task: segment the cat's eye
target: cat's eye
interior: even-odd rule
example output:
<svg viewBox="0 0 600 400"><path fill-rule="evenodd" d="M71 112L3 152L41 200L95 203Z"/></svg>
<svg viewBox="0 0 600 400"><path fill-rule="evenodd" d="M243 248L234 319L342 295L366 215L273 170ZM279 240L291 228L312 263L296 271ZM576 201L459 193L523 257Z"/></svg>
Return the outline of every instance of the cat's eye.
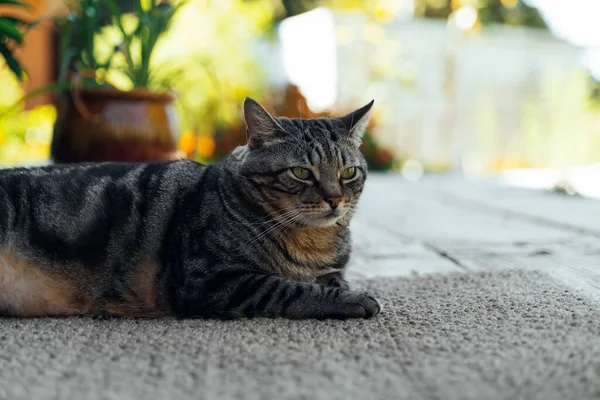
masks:
<svg viewBox="0 0 600 400"><path fill-rule="evenodd" d="M342 172L340 176L344 179L349 179L353 178L356 174L356 168L354 167L350 167L348 168L347 168L343 171Z"/></svg>
<svg viewBox="0 0 600 400"><path fill-rule="evenodd" d="M292 168L292 172L294 175L296 177L303 180L309 179L311 175L311 173L308 169L299 167L294 167L296 168Z"/></svg>

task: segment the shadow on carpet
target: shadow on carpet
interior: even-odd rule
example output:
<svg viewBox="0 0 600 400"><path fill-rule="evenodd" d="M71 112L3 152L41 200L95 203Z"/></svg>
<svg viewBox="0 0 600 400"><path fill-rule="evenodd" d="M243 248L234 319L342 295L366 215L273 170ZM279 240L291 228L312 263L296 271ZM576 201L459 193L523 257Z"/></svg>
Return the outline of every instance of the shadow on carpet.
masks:
<svg viewBox="0 0 600 400"><path fill-rule="evenodd" d="M140 320L128 319L94 320L86 318L56 319L0 319L0 399L6 399L238 399L295 398L326 399L591 399L600 397L600 308L592 300L579 296L541 272L503 271L491 273L454 274L380 280L360 283L379 296L385 307L383 314L372 320L333 321L245 320L232 321L194 320Z"/></svg>

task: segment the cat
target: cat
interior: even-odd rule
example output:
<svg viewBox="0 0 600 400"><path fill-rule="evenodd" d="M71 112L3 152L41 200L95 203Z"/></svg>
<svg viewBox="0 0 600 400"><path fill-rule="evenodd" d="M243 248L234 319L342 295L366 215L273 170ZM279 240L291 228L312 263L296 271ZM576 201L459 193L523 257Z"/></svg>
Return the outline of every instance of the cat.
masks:
<svg viewBox="0 0 600 400"><path fill-rule="evenodd" d="M273 117L257 102L247 97L243 106L248 144L238 147L219 164L206 166L190 160L143 163L89 163L0 170L0 315L31 317L78 315L151 317L170 316L190 318L282 317L291 319L368 318L381 312L381 304L371 295L350 290L343 274L351 251L349 224L367 177L367 165L358 148L370 117L373 102L340 118L309 119Z"/></svg>

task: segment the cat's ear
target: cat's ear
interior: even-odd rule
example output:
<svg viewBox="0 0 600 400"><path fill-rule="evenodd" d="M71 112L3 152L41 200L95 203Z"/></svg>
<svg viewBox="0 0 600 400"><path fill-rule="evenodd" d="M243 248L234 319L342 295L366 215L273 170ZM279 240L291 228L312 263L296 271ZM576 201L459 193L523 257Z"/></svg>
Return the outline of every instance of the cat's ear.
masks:
<svg viewBox="0 0 600 400"><path fill-rule="evenodd" d="M357 148L361 145L363 136L371 118L371 110L374 103L374 99L366 105L340 118L348 129L348 137L351 143Z"/></svg>
<svg viewBox="0 0 600 400"><path fill-rule="evenodd" d="M277 131L278 124L265 108L264 108L256 101L246 96L243 107L243 112L247 130L247 142L250 148L255 149L261 146L266 141L273 137Z"/></svg>

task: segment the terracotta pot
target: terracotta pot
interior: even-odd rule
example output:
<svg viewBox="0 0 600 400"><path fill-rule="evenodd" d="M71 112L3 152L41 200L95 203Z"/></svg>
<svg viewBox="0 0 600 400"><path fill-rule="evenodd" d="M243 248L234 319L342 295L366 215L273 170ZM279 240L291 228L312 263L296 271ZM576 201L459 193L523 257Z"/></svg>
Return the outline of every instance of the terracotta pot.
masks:
<svg viewBox="0 0 600 400"><path fill-rule="evenodd" d="M178 124L173 104L174 96L167 93L158 93L142 90L127 92L112 90L89 90L85 89L63 94L59 99L57 120L55 126L51 149L51 159L57 163L70 163L100 161L111 161L134 162L175 159L183 156L177 149Z"/></svg>

